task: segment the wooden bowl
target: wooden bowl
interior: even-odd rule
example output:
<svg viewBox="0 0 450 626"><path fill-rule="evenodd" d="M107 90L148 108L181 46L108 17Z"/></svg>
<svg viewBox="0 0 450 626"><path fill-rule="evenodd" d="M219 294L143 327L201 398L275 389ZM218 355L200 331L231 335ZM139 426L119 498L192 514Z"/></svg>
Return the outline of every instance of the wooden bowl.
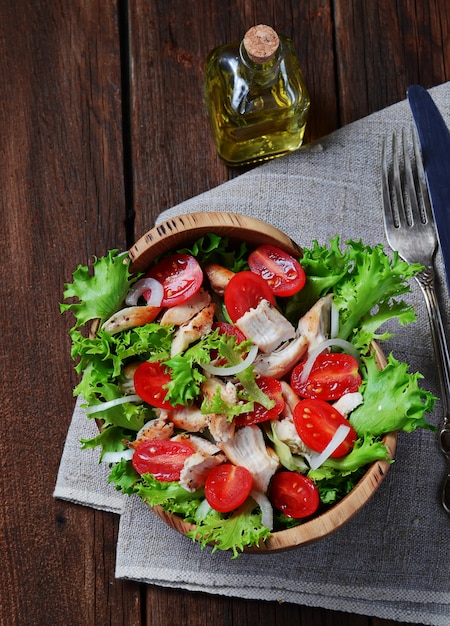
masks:
<svg viewBox="0 0 450 626"><path fill-rule="evenodd" d="M230 240L243 241L255 246L267 243L275 245L299 257L303 254L300 246L275 227L257 219L238 214L210 212L181 215L170 219L153 228L137 241L129 251L131 263L130 267L133 272L143 271L147 269L155 258L162 253L184 246L209 232L228 236ZM312 543L332 533L349 521L369 500L381 483L390 467L389 460L373 462L354 488L339 502L321 514L291 529L275 532L258 547L246 548L244 552L259 553L281 551ZM185 534L194 529L194 525L186 523L179 517L165 511L160 507L152 507L153 511L167 524L178 532ZM392 432L385 435L383 440L386 446L389 458L393 458L397 440L397 432ZM380 369L386 365L386 360L378 345L374 343L373 348Z"/></svg>

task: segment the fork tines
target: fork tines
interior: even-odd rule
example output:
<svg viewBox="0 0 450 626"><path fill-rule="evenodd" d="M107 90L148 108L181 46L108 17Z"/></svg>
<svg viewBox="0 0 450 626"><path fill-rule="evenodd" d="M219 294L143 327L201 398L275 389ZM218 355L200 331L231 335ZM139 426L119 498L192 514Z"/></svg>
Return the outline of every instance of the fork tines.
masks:
<svg viewBox="0 0 450 626"><path fill-rule="evenodd" d="M422 222L422 224L433 221L432 212L425 175L416 134L412 131L412 155L408 150L408 142L405 129L402 129L399 142L394 132L391 138L391 169L388 164L388 142L385 137L383 143L382 156L383 201L385 206L391 206L392 226L411 226L416 222ZM394 198L388 191L392 188L394 192Z"/></svg>

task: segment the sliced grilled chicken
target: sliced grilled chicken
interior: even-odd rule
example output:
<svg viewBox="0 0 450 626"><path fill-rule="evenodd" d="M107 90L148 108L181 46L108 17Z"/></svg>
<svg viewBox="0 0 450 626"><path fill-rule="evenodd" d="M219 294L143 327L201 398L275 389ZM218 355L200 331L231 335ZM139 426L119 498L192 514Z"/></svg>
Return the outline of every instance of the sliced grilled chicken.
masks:
<svg viewBox="0 0 450 626"><path fill-rule="evenodd" d="M223 443L228 441L234 437L235 431L235 427L234 422L229 420L228 416L223 414L210 414L208 417L208 425L209 431L214 440L218 443Z"/></svg>
<svg viewBox="0 0 450 626"><path fill-rule="evenodd" d="M190 432L200 432L204 430L208 424L208 419L207 415L202 414L197 406L193 405L168 411L169 419L176 428Z"/></svg>
<svg viewBox="0 0 450 626"><path fill-rule="evenodd" d="M226 287L231 279L235 275L232 271L217 264L211 263L206 265L203 269L209 280L211 287L215 293L219 295L223 295Z"/></svg>
<svg viewBox="0 0 450 626"><path fill-rule="evenodd" d="M255 371L262 375L269 376L279 379L283 377L304 356L317 345L322 342L327 338L330 327L331 296L326 296L317 301L309 311L303 316L299 322L295 339L268 354L260 354L255 361L254 365Z"/></svg>
<svg viewBox="0 0 450 626"><path fill-rule="evenodd" d="M205 307L188 322L186 324L182 324L175 333L171 348L171 356L174 356L185 351L189 345L211 331L211 329L216 308L215 303L211 303Z"/></svg>
<svg viewBox="0 0 450 626"><path fill-rule="evenodd" d="M160 417L150 421L145 424L138 433L134 442L130 442L129 447L134 448L135 449L142 441L160 439L169 439L173 436L174 427L173 423L167 421L166 417Z"/></svg>
<svg viewBox="0 0 450 626"><path fill-rule="evenodd" d="M297 334L306 337L308 344L308 350L311 351L318 345L327 339L330 329L332 295L330 294L319 299L303 317L299 321L297 329Z"/></svg>
<svg viewBox="0 0 450 626"><path fill-rule="evenodd" d="M167 309L162 316L160 322L161 326L167 326L172 325L179 326L186 323L190 320L204 308L209 305L211 301L211 297L209 293L202 289L201 289L184 303Z"/></svg>
<svg viewBox="0 0 450 626"><path fill-rule="evenodd" d="M257 425L243 427L237 430L233 438L218 445L225 453L229 461L234 464L246 467L253 476L254 487L259 491L266 492L271 478L279 466L279 461L277 456L273 452L269 453L266 447L262 432Z"/></svg>
<svg viewBox="0 0 450 626"><path fill-rule="evenodd" d="M130 329L130 328L139 327L154 321L161 310L161 307L148 306L133 306L122 309L113 315L102 325L102 329L111 334Z"/></svg>
<svg viewBox="0 0 450 626"><path fill-rule="evenodd" d="M291 370L294 365L307 353L308 348L308 344L307 340L304 336L296 337L296 338L280 349L274 351L269 354L262 354L258 355L254 362L254 371L262 375L280 379Z"/></svg>
<svg viewBox="0 0 450 626"><path fill-rule="evenodd" d="M173 436L170 440L173 441L183 443L188 443L196 452L200 452L205 455L212 455L212 456L221 452L220 448L217 445L205 438L200 436L188 433L184 433Z"/></svg>
<svg viewBox="0 0 450 626"><path fill-rule="evenodd" d="M204 485L211 470L218 465L222 464L226 459L224 454L220 453L213 456L204 454L198 451L187 458L181 471L180 476L180 484L186 491L193 492Z"/></svg>
<svg viewBox="0 0 450 626"><path fill-rule="evenodd" d="M201 385L201 393L209 399L214 398L219 388L221 398L229 404L236 404L238 401L236 386L230 381L225 382L214 376L209 376ZM229 419L228 415L216 414L213 413L208 415L208 423L210 434L216 442L225 442L234 436L235 428L233 421Z"/></svg>
<svg viewBox="0 0 450 626"><path fill-rule="evenodd" d="M292 453L297 454L311 454L312 450L305 444L298 434L293 421L293 412L300 399L290 385L284 381L281 381L282 390L282 394L285 401L285 406L279 420L273 422L273 427L278 438L289 447Z"/></svg>
<svg viewBox="0 0 450 626"><path fill-rule="evenodd" d="M289 321L274 307L266 300L261 300L256 308L252 308L237 320L236 325L245 335L249 339L258 346L259 350L264 353L271 353L283 343L295 337L296 333L295 329Z"/></svg>

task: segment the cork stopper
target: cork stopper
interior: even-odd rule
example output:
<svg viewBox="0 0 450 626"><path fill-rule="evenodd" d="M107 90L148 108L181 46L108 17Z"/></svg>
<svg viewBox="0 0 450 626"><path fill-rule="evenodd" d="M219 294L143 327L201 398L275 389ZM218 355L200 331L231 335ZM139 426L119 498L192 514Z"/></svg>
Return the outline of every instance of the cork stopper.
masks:
<svg viewBox="0 0 450 626"><path fill-rule="evenodd" d="M279 46L279 38L276 32L270 27L262 24L250 28L245 34L243 42L245 49L251 60L255 63L261 64L266 63L272 60Z"/></svg>

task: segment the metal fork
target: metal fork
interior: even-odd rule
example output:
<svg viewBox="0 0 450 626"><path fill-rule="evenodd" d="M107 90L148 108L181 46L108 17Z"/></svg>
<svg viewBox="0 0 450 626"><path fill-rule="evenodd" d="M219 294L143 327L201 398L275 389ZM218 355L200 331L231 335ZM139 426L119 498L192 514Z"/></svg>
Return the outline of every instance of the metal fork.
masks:
<svg viewBox="0 0 450 626"><path fill-rule="evenodd" d="M434 260L438 244L426 180L417 139L413 132L413 145L414 159L410 158L405 130L403 130L399 143L395 134L392 135L392 165L390 170L388 163L386 139L383 143L382 152L382 195L386 236L390 247L400 255L402 259L409 263L420 263L424 268L415 277L424 295L430 322L432 341L438 370L441 392L441 399L444 416L443 424L439 434L440 446L447 460L447 472L441 488L441 499L444 509L450 514L450 358L438 302L434 286ZM413 172L412 161L416 163Z"/></svg>

